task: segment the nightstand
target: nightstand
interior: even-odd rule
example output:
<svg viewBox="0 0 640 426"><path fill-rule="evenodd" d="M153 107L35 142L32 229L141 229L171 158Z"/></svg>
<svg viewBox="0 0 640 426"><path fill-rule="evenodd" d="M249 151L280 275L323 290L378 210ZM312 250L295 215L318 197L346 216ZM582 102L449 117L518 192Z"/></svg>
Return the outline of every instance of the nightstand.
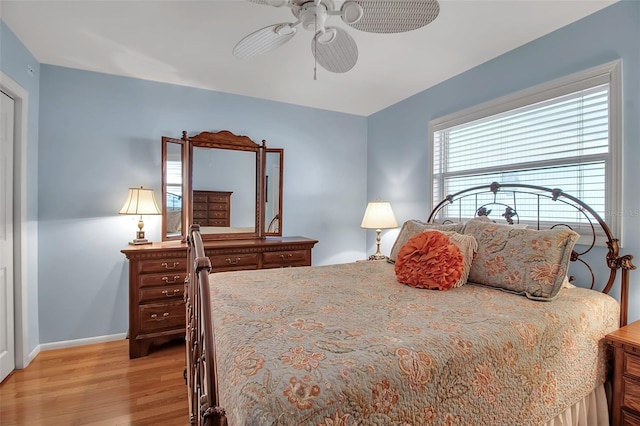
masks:
<svg viewBox="0 0 640 426"><path fill-rule="evenodd" d="M613 426L622 425L631 425L640 426L640 321L636 321L609 334L605 338L606 342L614 349L613 390L610 415Z"/></svg>

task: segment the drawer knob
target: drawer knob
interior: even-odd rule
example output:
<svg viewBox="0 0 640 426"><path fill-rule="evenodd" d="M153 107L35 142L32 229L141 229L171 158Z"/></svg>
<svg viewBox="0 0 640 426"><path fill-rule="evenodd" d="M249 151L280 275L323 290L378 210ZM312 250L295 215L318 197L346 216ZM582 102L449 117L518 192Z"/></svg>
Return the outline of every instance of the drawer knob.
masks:
<svg viewBox="0 0 640 426"><path fill-rule="evenodd" d="M181 263L179 262L172 262L172 264L170 267L168 262L163 262L161 265L166 269L174 269Z"/></svg>
<svg viewBox="0 0 640 426"><path fill-rule="evenodd" d="M284 260L287 258L291 258L293 256L290 252L289 254L281 254L280 257L283 261Z"/></svg>
<svg viewBox="0 0 640 426"><path fill-rule="evenodd" d="M164 312L162 315L162 317L158 317L158 315L154 313L154 314L151 315L151 318L157 321L162 321L166 319L170 315L168 312Z"/></svg>
<svg viewBox="0 0 640 426"><path fill-rule="evenodd" d="M228 258L226 260L227 263L233 265L238 264L241 259L238 257L234 259Z"/></svg>
<svg viewBox="0 0 640 426"><path fill-rule="evenodd" d="M162 279L164 281L167 283L173 283L177 282L177 280L181 277L179 276L173 276L173 277L170 281L170 278L166 276L163 276Z"/></svg>
<svg viewBox="0 0 640 426"><path fill-rule="evenodd" d="M174 289L173 292L169 292L168 290L163 290L162 293L163 294L167 297L173 297L178 294L180 290L178 289Z"/></svg>

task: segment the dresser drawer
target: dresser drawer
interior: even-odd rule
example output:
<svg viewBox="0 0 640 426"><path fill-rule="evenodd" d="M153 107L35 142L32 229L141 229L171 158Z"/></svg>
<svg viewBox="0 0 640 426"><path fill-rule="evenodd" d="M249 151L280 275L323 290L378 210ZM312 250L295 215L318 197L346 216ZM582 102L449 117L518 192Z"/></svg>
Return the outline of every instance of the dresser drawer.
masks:
<svg viewBox="0 0 640 426"><path fill-rule="evenodd" d="M193 208L194 212L197 211L202 211L202 210L206 211L207 209L207 203L198 203L194 202L193 204Z"/></svg>
<svg viewBox="0 0 640 426"><path fill-rule="evenodd" d="M640 357L636 355L628 353L629 352L624 352L624 374L635 377L640 379Z"/></svg>
<svg viewBox="0 0 640 426"><path fill-rule="evenodd" d="M622 425L625 426L640 426L640 417L631 413L627 412L626 410L622 410L621 416L622 418Z"/></svg>
<svg viewBox="0 0 640 426"><path fill-rule="evenodd" d="M226 219L228 216L226 211L210 211L209 214L209 218L212 219Z"/></svg>
<svg viewBox="0 0 640 426"><path fill-rule="evenodd" d="M227 220L225 219L219 219L213 220L215 219L210 219L208 222L208 226L226 227L229 225Z"/></svg>
<svg viewBox="0 0 640 426"><path fill-rule="evenodd" d="M308 250L292 250L290 251L281 251L267 252L263 253L263 265L266 267L282 267L305 264L309 262Z"/></svg>
<svg viewBox="0 0 640 426"><path fill-rule="evenodd" d="M196 191L194 191L193 196L193 202L196 203L200 202L201 203L206 203L208 198L207 195Z"/></svg>
<svg viewBox="0 0 640 426"><path fill-rule="evenodd" d="M206 219L208 216L208 214L206 210L198 211L194 210L193 213L193 218L196 219Z"/></svg>
<svg viewBox="0 0 640 426"><path fill-rule="evenodd" d="M209 203L208 208L209 211L221 211L226 213L227 210L228 212L228 205L225 203Z"/></svg>
<svg viewBox="0 0 640 426"><path fill-rule="evenodd" d="M236 254L214 255L209 256L211 263L212 267L217 269L221 268L238 267L244 266L253 268L245 268L248 269L258 268L258 253L249 253L247 254Z"/></svg>
<svg viewBox="0 0 640 426"><path fill-rule="evenodd" d="M139 303L142 304L148 303L154 301L163 301L170 302L183 299L184 291L184 284L177 285L161 287L141 288L139 294Z"/></svg>
<svg viewBox="0 0 640 426"><path fill-rule="evenodd" d="M178 303L166 304L143 305L139 306L139 312L140 330L141 334L170 329L177 328L181 328L185 327L186 319L185 306L183 302Z"/></svg>
<svg viewBox="0 0 640 426"><path fill-rule="evenodd" d="M143 261L139 263L139 273L143 274L152 273L158 273L170 271L173 272L186 272L186 268L187 262L186 258L184 259L179 258L175 259L170 259L148 260Z"/></svg>
<svg viewBox="0 0 640 426"><path fill-rule="evenodd" d="M634 379L626 377L623 377L624 385L623 384L624 394L622 404L623 407L636 411L636 412L640 412L640 382Z"/></svg>
<svg viewBox="0 0 640 426"><path fill-rule="evenodd" d="M225 203L229 201L230 195L229 194L221 195L213 194L209 194L208 197L208 202L211 203Z"/></svg>
<svg viewBox="0 0 640 426"><path fill-rule="evenodd" d="M164 286L184 286L185 280L187 273L185 272L167 272L169 273L157 274L151 274L139 275L139 287Z"/></svg>

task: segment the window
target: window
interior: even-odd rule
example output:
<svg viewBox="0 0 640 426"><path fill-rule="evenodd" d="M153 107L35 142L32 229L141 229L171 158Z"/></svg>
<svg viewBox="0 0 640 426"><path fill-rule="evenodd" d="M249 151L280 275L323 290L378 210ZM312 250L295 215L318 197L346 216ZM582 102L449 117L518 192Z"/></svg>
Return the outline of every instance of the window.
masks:
<svg viewBox="0 0 640 426"><path fill-rule="evenodd" d="M432 172L432 207L438 204L445 196L473 186L487 185L494 181L500 183L522 183L560 189L586 202L606 220L615 236L620 236L619 215L610 213L621 211L620 185L621 119L620 61L612 63L460 112L431 122ZM534 204L519 204L518 214L521 221L538 217ZM558 212L547 212L549 221L563 219L580 227L583 217L557 217Z"/></svg>
<svg viewBox="0 0 640 426"><path fill-rule="evenodd" d="M181 210L182 206L182 162L179 160L167 160L166 165L167 168L166 173L166 206L169 211L177 210Z"/></svg>

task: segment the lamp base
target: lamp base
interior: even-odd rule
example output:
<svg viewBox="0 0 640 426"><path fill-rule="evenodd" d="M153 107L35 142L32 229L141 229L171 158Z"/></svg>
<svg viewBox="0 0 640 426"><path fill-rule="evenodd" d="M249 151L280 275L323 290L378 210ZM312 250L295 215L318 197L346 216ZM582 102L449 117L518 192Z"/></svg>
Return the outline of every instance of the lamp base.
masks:
<svg viewBox="0 0 640 426"><path fill-rule="evenodd" d="M376 229L376 239L377 249L375 254L372 255L367 259L372 260L384 260L388 259L388 257L382 254L380 249L381 241L381 229Z"/></svg>
<svg viewBox="0 0 640 426"><path fill-rule="evenodd" d="M145 233L142 229L141 222L142 224L142 220L141 219L138 225L140 229L140 230L136 232L136 237L137 238L130 242L129 241L129 245L139 245L152 244L152 242L147 240L145 237Z"/></svg>
<svg viewBox="0 0 640 426"><path fill-rule="evenodd" d="M129 242L129 245L139 245L152 244L152 242L146 239L136 239L134 240Z"/></svg>
<svg viewBox="0 0 640 426"><path fill-rule="evenodd" d="M388 257L382 254L377 254L377 253L370 256L369 256L368 260L372 261L377 260L388 260Z"/></svg>

